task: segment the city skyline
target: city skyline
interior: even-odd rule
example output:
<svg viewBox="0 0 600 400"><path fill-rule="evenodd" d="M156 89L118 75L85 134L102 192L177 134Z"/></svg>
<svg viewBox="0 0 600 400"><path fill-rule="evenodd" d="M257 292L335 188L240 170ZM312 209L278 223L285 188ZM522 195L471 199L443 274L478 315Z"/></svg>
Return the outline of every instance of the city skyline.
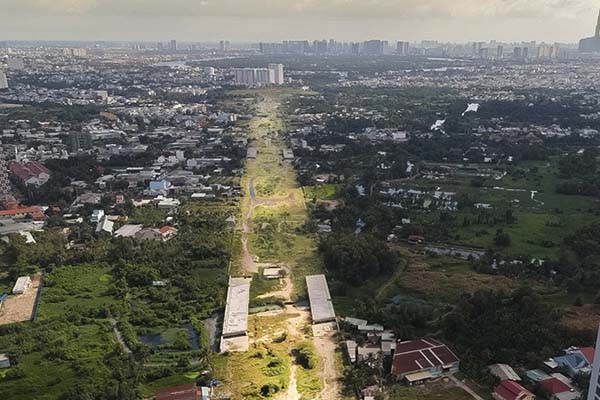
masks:
<svg viewBox="0 0 600 400"><path fill-rule="evenodd" d="M263 0L238 1L234 0L219 1L205 0L201 1L181 0L166 3L157 1L73 0L50 1L46 0L5 0L3 6L4 21L0 26L0 39L5 40L35 40L43 38L50 40L159 40L164 37L194 41L214 41L226 36L229 40L248 42L256 41L332 37L338 40L362 40L375 37L404 40L433 40L463 42L495 39L501 41L534 40L552 42L574 42L593 33L599 2L591 0L556 1L552 0L461 0L452 2L440 0L413 1L381 0L360 1L350 0L305 0L300 2Z"/></svg>

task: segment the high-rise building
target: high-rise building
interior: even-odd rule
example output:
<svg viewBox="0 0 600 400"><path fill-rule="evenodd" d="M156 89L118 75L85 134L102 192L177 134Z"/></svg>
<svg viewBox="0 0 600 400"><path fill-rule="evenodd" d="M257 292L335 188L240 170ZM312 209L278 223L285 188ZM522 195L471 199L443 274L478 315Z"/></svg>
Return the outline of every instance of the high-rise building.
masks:
<svg viewBox="0 0 600 400"><path fill-rule="evenodd" d="M496 59L502 59L504 54L504 49L502 45L498 45L496 51Z"/></svg>
<svg viewBox="0 0 600 400"><path fill-rule="evenodd" d="M177 41L173 39L170 42L169 50L173 51L177 51L178 50L178 46Z"/></svg>
<svg viewBox="0 0 600 400"><path fill-rule="evenodd" d="M398 41L397 43L396 50L397 54L401 56L407 56L409 53L409 42L403 41Z"/></svg>
<svg viewBox="0 0 600 400"><path fill-rule="evenodd" d="M4 202L5 201L12 196L12 192L9 178L9 174L8 165L2 147L0 147L0 201Z"/></svg>
<svg viewBox="0 0 600 400"><path fill-rule="evenodd" d="M596 343L594 359L590 379L589 387L588 391L587 400L600 400L600 328L599 326Z"/></svg>
<svg viewBox="0 0 600 400"><path fill-rule="evenodd" d="M363 42L363 46L362 49L362 53L366 55L383 55L384 51L385 44L383 41L379 40L371 40Z"/></svg>
<svg viewBox="0 0 600 400"><path fill-rule="evenodd" d="M69 133L68 142L68 147L69 151L74 152L81 150L90 150L93 146L92 137L90 132L77 131Z"/></svg>
<svg viewBox="0 0 600 400"><path fill-rule="evenodd" d="M4 71L0 70L0 90L9 88L7 77Z"/></svg>
<svg viewBox="0 0 600 400"><path fill-rule="evenodd" d="M595 30L595 35L592 37L581 39L579 43L579 51L586 53L593 53L600 52L600 13L599 13Z"/></svg>
<svg viewBox="0 0 600 400"><path fill-rule="evenodd" d="M273 71L273 81L272 83L279 85L285 84L284 83L284 68L283 64L269 64L268 67L269 70Z"/></svg>
<svg viewBox="0 0 600 400"><path fill-rule="evenodd" d="M521 59L523 54L522 51L523 49L520 47L514 47L513 52L513 58L517 59Z"/></svg>
<svg viewBox="0 0 600 400"><path fill-rule="evenodd" d="M219 43L219 49L221 53L226 52L228 52L230 49L230 42L225 40L221 40Z"/></svg>
<svg viewBox="0 0 600 400"><path fill-rule="evenodd" d="M234 68L235 82L236 84L253 86L254 85L267 84L271 83L274 79L274 71L270 70L266 68Z"/></svg>

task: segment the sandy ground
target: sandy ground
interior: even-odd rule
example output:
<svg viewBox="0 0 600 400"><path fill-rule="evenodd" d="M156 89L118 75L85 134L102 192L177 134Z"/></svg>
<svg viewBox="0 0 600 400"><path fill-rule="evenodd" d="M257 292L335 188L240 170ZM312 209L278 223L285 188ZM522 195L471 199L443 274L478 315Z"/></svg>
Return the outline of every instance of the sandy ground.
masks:
<svg viewBox="0 0 600 400"><path fill-rule="evenodd" d="M33 316L33 310L39 289L41 285L42 273L37 273L32 280L32 284L22 295L10 295L5 301L0 311L0 325L26 321L30 321Z"/></svg>

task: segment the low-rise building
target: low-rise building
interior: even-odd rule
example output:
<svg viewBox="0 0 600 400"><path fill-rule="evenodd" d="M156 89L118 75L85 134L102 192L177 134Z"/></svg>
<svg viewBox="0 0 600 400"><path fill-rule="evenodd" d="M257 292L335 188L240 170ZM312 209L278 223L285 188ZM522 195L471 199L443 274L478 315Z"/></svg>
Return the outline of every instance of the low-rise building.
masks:
<svg viewBox="0 0 600 400"><path fill-rule="evenodd" d="M569 385L556 377L554 377L545 380L539 383L549 395L549 400L577 400L581 398L581 393L577 391Z"/></svg>
<svg viewBox="0 0 600 400"><path fill-rule="evenodd" d="M18 278L13 288L12 293L15 294L23 294L32 284L31 278L28 276L24 276Z"/></svg>
<svg viewBox="0 0 600 400"><path fill-rule="evenodd" d="M434 339L428 338L410 341L398 342L394 353L391 373L399 380L403 380L410 385L416 384L434 378L447 374L455 373L459 371L459 359L446 345Z"/></svg>
<svg viewBox="0 0 600 400"><path fill-rule="evenodd" d="M5 354L0 354L0 369L8 368L11 366L9 357Z"/></svg>
<svg viewBox="0 0 600 400"><path fill-rule="evenodd" d="M518 383L510 380L503 380L495 389L492 395L494 399L499 400L534 400L535 396L530 392Z"/></svg>

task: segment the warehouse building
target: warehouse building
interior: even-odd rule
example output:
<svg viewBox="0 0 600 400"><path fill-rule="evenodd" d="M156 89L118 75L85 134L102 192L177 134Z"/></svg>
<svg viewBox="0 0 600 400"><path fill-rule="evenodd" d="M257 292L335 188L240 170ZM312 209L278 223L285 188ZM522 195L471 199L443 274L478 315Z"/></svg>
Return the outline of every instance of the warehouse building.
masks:
<svg viewBox="0 0 600 400"><path fill-rule="evenodd" d="M334 308L325 275L314 275L306 277L307 288L309 296L312 320L313 324L316 324L335 321L336 319Z"/></svg>

